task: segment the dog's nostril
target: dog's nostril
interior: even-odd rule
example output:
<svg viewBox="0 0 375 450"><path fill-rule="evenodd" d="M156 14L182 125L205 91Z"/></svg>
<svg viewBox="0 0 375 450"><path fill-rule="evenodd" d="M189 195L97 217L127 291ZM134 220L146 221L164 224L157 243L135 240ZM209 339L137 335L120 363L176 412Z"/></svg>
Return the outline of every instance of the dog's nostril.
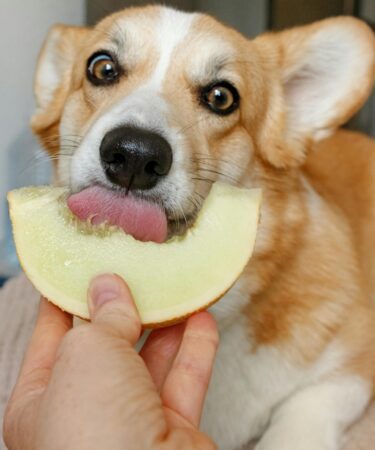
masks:
<svg viewBox="0 0 375 450"><path fill-rule="evenodd" d="M157 161L150 161L145 165L144 170L147 174L152 175L162 176L165 175L165 174L162 167L159 165Z"/></svg>
<svg viewBox="0 0 375 450"><path fill-rule="evenodd" d="M121 165L125 163L126 162L125 155L121 153L117 152L112 154L110 160L106 161L107 162L110 164Z"/></svg>

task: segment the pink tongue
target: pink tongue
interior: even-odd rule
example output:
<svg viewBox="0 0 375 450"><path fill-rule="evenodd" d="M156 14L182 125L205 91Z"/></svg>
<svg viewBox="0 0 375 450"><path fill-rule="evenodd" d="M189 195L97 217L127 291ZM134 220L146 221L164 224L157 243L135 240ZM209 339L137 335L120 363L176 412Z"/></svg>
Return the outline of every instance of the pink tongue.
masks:
<svg viewBox="0 0 375 450"><path fill-rule="evenodd" d="M153 241L159 243L165 242L167 235L167 221L165 213L157 205L135 198L130 195L124 196L96 186L93 186L69 197L67 202L70 209L80 220L85 221L89 219L93 224L99 224L105 222L122 228L126 233L130 234L136 239L142 241Z"/></svg>

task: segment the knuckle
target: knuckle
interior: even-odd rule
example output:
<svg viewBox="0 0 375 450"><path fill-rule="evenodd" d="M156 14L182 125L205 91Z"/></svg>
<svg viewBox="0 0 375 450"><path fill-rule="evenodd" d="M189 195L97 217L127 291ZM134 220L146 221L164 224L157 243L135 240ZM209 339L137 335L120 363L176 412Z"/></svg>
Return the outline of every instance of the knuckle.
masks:
<svg viewBox="0 0 375 450"><path fill-rule="evenodd" d="M207 386L208 382L208 375L207 370L198 363L188 360L184 358L176 362L176 370L187 377L193 379L197 383L203 386Z"/></svg>
<svg viewBox="0 0 375 450"><path fill-rule="evenodd" d="M132 311L120 304L114 304L109 307L103 307L96 321L95 325L103 326L105 323L105 328L116 335L124 336L125 335L138 340L141 330L141 323L139 317Z"/></svg>
<svg viewBox="0 0 375 450"><path fill-rule="evenodd" d="M217 331L218 330L211 330L207 331L201 330L199 331L188 331L186 337L186 338L199 344L200 347L203 344L208 345L214 348L215 350L218 346L219 342L219 335Z"/></svg>
<svg viewBox="0 0 375 450"><path fill-rule="evenodd" d="M134 310L128 307L121 302L117 301L112 302L107 304L102 307L100 313L101 318L104 316L108 318L116 318L121 317L121 318L136 322L139 322L139 319L135 313Z"/></svg>
<svg viewBox="0 0 375 450"><path fill-rule="evenodd" d="M64 354L69 353L70 356L75 355L80 356L85 349L92 345L93 338L94 338L90 324L80 325L75 328L71 329L64 337L61 344L59 353L60 355Z"/></svg>

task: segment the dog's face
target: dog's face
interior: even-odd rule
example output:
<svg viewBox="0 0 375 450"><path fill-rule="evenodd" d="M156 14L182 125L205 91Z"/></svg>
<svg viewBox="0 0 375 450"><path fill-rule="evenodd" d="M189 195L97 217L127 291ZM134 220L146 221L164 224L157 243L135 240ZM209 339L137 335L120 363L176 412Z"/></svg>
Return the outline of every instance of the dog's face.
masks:
<svg viewBox="0 0 375 450"><path fill-rule="evenodd" d="M169 235L181 233L192 224L213 182L219 179L244 186L261 186L265 191L264 230L258 253L272 245L273 217L280 213L281 200L274 197L281 192L284 203L286 193L294 191L293 181L311 142L330 132L355 112L366 98L372 85L374 69L374 43L372 34L364 24L351 18L332 19L281 33L265 35L251 41L205 15L184 13L160 7L124 10L107 18L92 29L57 26L52 29L41 54L36 79L37 111L31 124L44 144L55 157L58 183L68 185L75 194L97 185L111 195L128 194L134 199L158 205L166 216ZM164 240L159 235L153 240Z"/></svg>

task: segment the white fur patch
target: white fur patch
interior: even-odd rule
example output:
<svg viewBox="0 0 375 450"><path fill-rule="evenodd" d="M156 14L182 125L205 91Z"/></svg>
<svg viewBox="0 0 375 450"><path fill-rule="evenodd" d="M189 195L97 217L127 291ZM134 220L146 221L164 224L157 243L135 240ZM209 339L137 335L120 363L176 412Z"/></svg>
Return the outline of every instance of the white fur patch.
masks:
<svg viewBox="0 0 375 450"><path fill-rule="evenodd" d="M279 406L273 415L270 426L256 447L256 450L338 450L342 445L344 438L344 432L347 427L360 417L368 403L371 393L370 383L359 377L351 375L336 375L319 383L311 385L297 392Z"/></svg>
<svg viewBox="0 0 375 450"><path fill-rule="evenodd" d="M175 50L183 41L187 36L192 25L197 16L196 14L190 14L171 9L162 9L161 16L158 24L157 43L157 48L160 53L157 65L148 83L150 83L156 91L159 91L167 73L168 69L173 62L172 57Z"/></svg>
<svg viewBox="0 0 375 450"><path fill-rule="evenodd" d="M370 396L369 387L362 379L335 374L335 380L327 381L330 374L342 365L346 357L345 349L336 342L332 342L313 365L304 367L299 367L289 361L288 354L272 346L262 346L253 352L250 330L245 318L242 316L230 326L220 332L220 345L202 419L202 430L210 435L218 445L220 450L237 450L251 440L260 436L266 429L273 416L276 406L279 412L294 399L306 392L306 400L311 399L315 409L311 413L311 425L308 412L303 410L303 405L297 406L298 414L290 414L290 423L284 427L284 435L288 435L288 430L299 421L305 421L305 429L311 427L315 433L320 433L312 417L320 414L326 418L326 426L335 431L340 423L344 428L356 419L363 410ZM281 450L275 439L272 446L258 448L264 450ZM330 447L305 447L310 450L332 449ZM282 447L287 450L305 450L304 447L290 447ZM325 392L332 398L324 400Z"/></svg>

